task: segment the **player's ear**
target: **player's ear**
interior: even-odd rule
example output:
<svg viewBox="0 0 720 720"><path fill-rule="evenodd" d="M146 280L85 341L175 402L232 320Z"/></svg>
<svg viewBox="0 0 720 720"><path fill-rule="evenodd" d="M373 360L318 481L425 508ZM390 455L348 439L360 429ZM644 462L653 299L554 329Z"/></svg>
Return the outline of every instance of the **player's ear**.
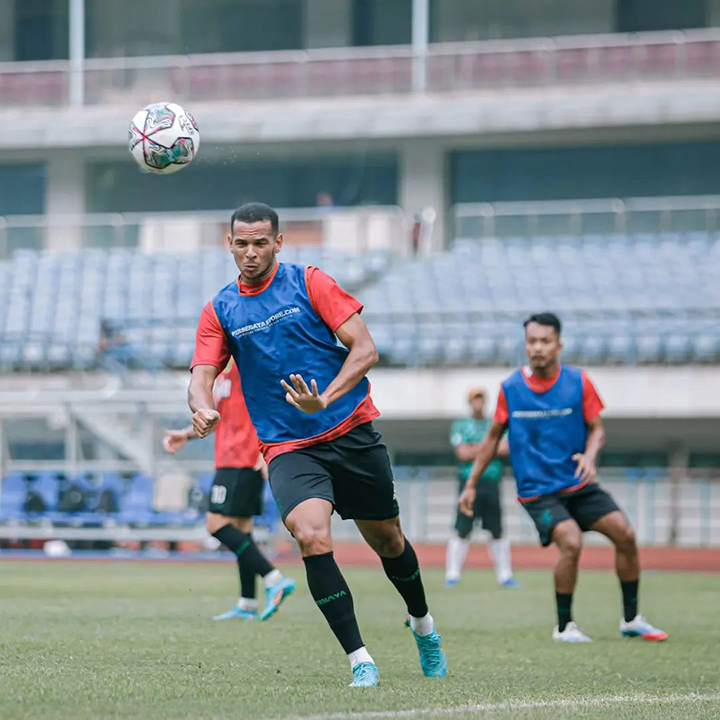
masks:
<svg viewBox="0 0 720 720"><path fill-rule="evenodd" d="M282 247L284 238L283 237L282 233L278 233L276 237L274 252L277 253L275 254L279 253Z"/></svg>
<svg viewBox="0 0 720 720"><path fill-rule="evenodd" d="M232 236L233 235L229 234L227 236L228 247L231 249L232 249L232 245L233 241Z"/></svg>

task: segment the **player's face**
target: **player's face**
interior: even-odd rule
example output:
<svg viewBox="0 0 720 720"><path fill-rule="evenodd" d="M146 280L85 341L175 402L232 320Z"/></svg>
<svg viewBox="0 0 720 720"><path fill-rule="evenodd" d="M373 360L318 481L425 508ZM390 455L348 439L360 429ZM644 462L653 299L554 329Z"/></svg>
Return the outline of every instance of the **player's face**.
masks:
<svg viewBox="0 0 720 720"><path fill-rule="evenodd" d="M275 264L275 255L280 251L283 241L282 234L275 234L269 220L260 222L248 223L236 221L233 226L231 235L228 235L229 248L241 273L244 282L251 284L262 282L272 271Z"/></svg>
<svg viewBox="0 0 720 720"><path fill-rule="evenodd" d="M532 369L541 371L552 366L557 362L562 346L558 335L553 327L536 323L529 323L525 330L525 349Z"/></svg>
<svg viewBox="0 0 720 720"><path fill-rule="evenodd" d="M480 395L475 395L470 402L470 405L473 416L478 417L482 417L484 411L485 401L484 397Z"/></svg>

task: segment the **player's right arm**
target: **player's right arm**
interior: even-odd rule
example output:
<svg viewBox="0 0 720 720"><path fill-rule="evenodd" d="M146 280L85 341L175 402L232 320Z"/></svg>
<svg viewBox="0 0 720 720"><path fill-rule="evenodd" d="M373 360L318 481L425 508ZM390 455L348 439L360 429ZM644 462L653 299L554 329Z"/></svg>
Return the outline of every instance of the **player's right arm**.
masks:
<svg viewBox="0 0 720 720"><path fill-rule="evenodd" d="M194 430L193 426L190 425L182 429L166 429L163 440L163 448L167 453L174 454L189 441L198 437Z"/></svg>
<svg viewBox="0 0 720 720"><path fill-rule="evenodd" d="M220 415L215 408L214 400L212 391L215 380L219 372L218 368L210 365L198 365L192 368L192 374L188 392L188 403L193 413L192 422L192 427L197 437L203 438L212 432L220 419Z"/></svg>
<svg viewBox="0 0 720 720"><path fill-rule="evenodd" d="M191 367L191 378L188 390L188 403L193 414L192 423L193 430L199 438L204 438L211 432L220 420L220 414L216 411L213 393L213 387L220 370L226 366L230 356L225 335L215 313L212 302L208 302L202 310L196 334L196 344Z"/></svg>
<svg viewBox="0 0 720 720"><path fill-rule="evenodd" d="M481 442L473 463L470 474L459 500L460 512L472 516L477 484L480 478L496 455L501 441L505 432L506 425L494 420L487 433Z"/></svg>

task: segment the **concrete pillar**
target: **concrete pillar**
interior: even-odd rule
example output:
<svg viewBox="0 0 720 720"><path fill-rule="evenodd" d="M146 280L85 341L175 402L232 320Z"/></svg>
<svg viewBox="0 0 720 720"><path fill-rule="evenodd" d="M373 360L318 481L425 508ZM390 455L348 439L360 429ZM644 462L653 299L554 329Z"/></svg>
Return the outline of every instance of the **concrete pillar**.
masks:
<svg viewBox="0 0 720 720"><path fill-rule="evenodd" d="M11 61L15 59L14 55L15 13L15 5L13 0L0 0L0 62Z"/></svg>
<svg viewBox="0 0 720 720"><path fill-rule="evenodd" d="M46 239L46 247L67 250L82 247L83 235L82 227L75 222L58 224L57 215L81 215L85 213L85 158L75 150L56 150L49 154L46 173L46 198L45 205L49 229Z"/></svg>
<svg viewBox="0 0 720 720"><path fill-rule="evenodd" d="M432 208L436 213L431 241L430 250L441 250L445 247L448 193L447 188L446 151L441 143L427 139L414 139L403 142L400 152L399 175L399 195L401 207L412 216L420 216L428 208Z"/></svg>
<svg viewBox="0 0 720 720"><path fill-rule="evenodd" d="M305 48L345 47L351 45L352 33L351 21L352 11L350 0L307 0L305 7L305 33L304 44Z"/></svg>

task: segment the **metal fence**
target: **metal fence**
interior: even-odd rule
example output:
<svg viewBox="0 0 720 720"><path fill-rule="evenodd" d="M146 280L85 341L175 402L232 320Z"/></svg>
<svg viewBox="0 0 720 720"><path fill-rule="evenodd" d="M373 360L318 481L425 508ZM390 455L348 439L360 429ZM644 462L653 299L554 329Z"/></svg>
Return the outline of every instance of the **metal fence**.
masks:
<svg viewBox="0 0 720 720"><path fill-rule="evenodd" d="M135 248L146 252L165 251L178 252L208 248L225 247L231 210L163 213L101 213L78 215L28 215L0 216L0 260L8 258L18 249L55 249L63 251L97 248ZM413 220L396 206L363 206L350 208L295 208L278 210L281 219L280 228L289 244L300 246L321 245L326 248L358 253L387 249L399 254L411 253L413 244ZM433 223L422 220L420 244L429 245L432 241Z"/></svg>
<svg viewBox="0 0 720 720"><path fill-rule="evenodd" d="M600 481L611 492L634 526L640 546L720 547L720 468L687 471L676 481L671 480L666 468L609 468L602 471ZM396 469L396 488L405 534L415 542L444 543L450 535L456 512L457 484L452 468L400 467ZM203 540L206 536L202 516L198 515L197 524L183 527L153 526L138 527L117 522L109 515L104 526L86 527L69 520L60 526L39 518L32 522L0 522L0 539L133 540ZM199 472L207 472L211 465L207 460L186 462L160 461L157 467L157 483L162 486L155 494L164 510L168 498L176 500L173 509L177 510L178 491L185 494ZM527 514L517 502L512 477L506 477L501 486L505 533L514 544L537 544L537 533ZM333 536L339 540L361 540L354 523L341 521L336 515L333 522ZM58 462L20 462L9 464L9 471L31 473L62 467ZM74 464L74 470L100 473L108 468L108 463L98 462ZM602 544L606 542L601 536L591 533L586 536L586 544ZM475 531L475 541L485 542L487 534L479 528ZM129 463L114 463L113 468L131 468Z"/></svg>
<svg viewBox="0 0 720 720"><path fill-rule="evenodd" d="M150 94L167 94L177 100L276 99L280 98L399 93L549 85L556 84L712 77L720 73L720 30L711 29L623 35L596 35L522 40L432 44L414 55L411 46L357 47L295 51L92 59L73 65L68 61L0 63L0 103L5 106L61 106L70 104L71 95L89 105L138 102Z"/></svg>
<svg viewBox="0 0 720 720"><path fill-rule="evenodd" d="M486 203L460 203L453 206L454 237L465 238L498 237L527 237L538 236L629 233L720 232L720 196L678 196L676 197L617 198L550 201L529 201Z"/></svg>

